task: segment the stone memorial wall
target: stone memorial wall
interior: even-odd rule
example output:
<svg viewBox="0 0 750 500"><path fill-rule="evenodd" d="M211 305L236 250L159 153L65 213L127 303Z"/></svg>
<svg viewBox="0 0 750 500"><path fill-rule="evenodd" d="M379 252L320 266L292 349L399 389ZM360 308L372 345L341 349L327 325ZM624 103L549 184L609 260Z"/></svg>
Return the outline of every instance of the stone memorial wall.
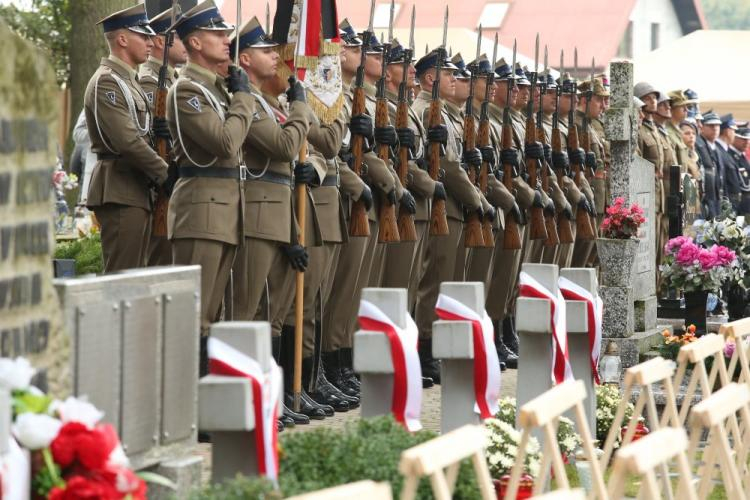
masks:
<svg viewBox="0 0 750 500"><path fill-rule="evenodd" d="M62 333L59 305L52 283L51 255L54 249L53 206L51 184L51 176L56 160L57 88L53 71L44 56L35 48L10 31L0 18L0 140L0 357L26 356L39 370L35 384L58 396L68 393L70 380L67 337Z"/></svg>

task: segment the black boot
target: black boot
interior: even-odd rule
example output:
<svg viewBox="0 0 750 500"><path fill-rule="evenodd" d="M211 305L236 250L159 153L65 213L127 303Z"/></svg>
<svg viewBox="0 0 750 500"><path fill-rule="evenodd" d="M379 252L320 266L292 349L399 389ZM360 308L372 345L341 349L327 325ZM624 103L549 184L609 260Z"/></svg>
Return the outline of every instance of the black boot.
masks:
<svg viewBox="0 0 750 500"><path fill-rule="evenodd" d="M433 358L432 351L432 338L427 339L420 339L418 345L418 350L423 377L430 378L436 384L440 384L441 380L440 375L440 361Z"/></svg>
<svg viewBox="0 0 750 500"><path fill-rule="evenodd" d="M209 370L208 353L207 348L208 336L200 336L199 353L199 376L202 377L208 375Z"/></svg>
<svg viewBox="0 0 750 500"><path fill-rule="evenodd" d="M281 413L283 414L277 419L283 424L284 428L288 428L295 427L295 423L293 419L285 413Z"/></svg>
<svg viewBox="0 0 750 500"><path fill-rule="evenodd" d="M502 331L502 340L506 347L518 357L519 352L519 339L515 329L515 322L513 316L508 316L503 320Z"/></svg>
<svg viewBox="0 0 750 500"><path fill-rule="evenodd" d="M361 384L359 379L353 369L353 348L341 348L339 351L339 356L340 364L343 376L348 379L350 385L356 388L358 391L361 390Z"/></svg>
<svg viewBox="0 0 750 500"><path fill-rule="evenodd" d="M285 428L285 426L281 419L277 419L277 432L282 432Z"/></svg>
<svg viewBox="0 0 750 500"><path fill-rule="evenodd" d="M329 392L343 400L348 402L350 409L358 407L360 403L360 397L358 392L356 396L350 396L346 394L341 391L335 386L329 382L325 376L325 375L322 371L318 373L318 378L316 383L316 387L321 387L325 388L324 390Z"/></svg>
<svg viewBox="0 0 750 500"><path fill-rule="evenodd" d="M294 371L294 331L293 327L283 326L280 340L279 357L284 375L284 405L289 408L294 409L293 381ZM325 408L322 408L308 397L303 390L301 394L299 412L311 419L321 420L325 418L326 414Z"/></svg>
<svg viewBox="0 0 750 500"><path fill-rule="evenodd" d="M311 419L318 420L323 420L326 416L325 411L309 400L309 398L303 390L300 399L300 404L299 413L305 415ZM283 404L289 408L294 408L294 396L292 392L285 392Z"/></svg>
<svg viewBox="0 0 750 500"><path fill-rule="evenodd" d="M322 357L324 372L326 379L338 389L346 395L355 397L358 395L359 391L358 387L354 386L344 374L340 360L340 350L328 352L322 353Z"/></svg>
<svg viewBox="0 0 750 500"><path fill-rule="evenodd" d="M317 403L330 406L335 412L347 412L352 406L346 396L326 380L322 370L319 370L317 376L314 386L314 390L309 393L309 397ZM307 387L311 387L310 382L312 362L312 358L303 358L303 384Z"/></svg>
<svg viewBox="0 0 750 500"><path fill-rule="evenodd" d="M283 416L287 417L295 424L304 425L309 424L310 420L306 415L299 413L295 412L285 405L283 407Z"/></svg>

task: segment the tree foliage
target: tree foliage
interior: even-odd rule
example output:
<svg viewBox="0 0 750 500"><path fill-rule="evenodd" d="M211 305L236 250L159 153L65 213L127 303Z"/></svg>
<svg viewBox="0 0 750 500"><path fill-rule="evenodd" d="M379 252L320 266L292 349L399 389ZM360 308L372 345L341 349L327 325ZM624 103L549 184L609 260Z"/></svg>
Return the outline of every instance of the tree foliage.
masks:
<svg viewBox="0 0 750 500"><path fill-rule="evenodd" d="M703 0L702 4L705 16L708 24L711 29L728 29L739 30L750 29L750 3L746 0Z"/></svg>

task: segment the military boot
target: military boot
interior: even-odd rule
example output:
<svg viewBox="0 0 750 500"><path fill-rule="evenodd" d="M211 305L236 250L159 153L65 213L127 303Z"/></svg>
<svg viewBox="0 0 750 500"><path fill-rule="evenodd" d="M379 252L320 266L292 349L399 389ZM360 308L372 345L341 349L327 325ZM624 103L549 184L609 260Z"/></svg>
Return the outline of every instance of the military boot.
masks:
<svg viewBox="0 0 750 500"><path fill-rule="evenodd" d="M439 360L435 359L432 354L432 338L427 339L420 339L418 345L418 353L419 355L423 378L429 378L436 384L440 384L441 380L440 373L440 364ZM425 386L425 382L423 379L423 387Z"/></svg>
<svg viewBox="0 0 750 500"><path fill-rule="evenodd" d="M336 350L329 352L323 352L322 357L325 378L340 391L348 396L354 397L358 397L359 393L359 384L354 384L346 374L342 366L341 359L341 350Z"/></svg>
<svg viewBox="0 0 750 500"><path fill-rule="evenodd" d="M502 327L502 334L498 335L497 344L498 356L505 363L508 368L516 369L518 365L518 338L514 328L512 318L507 317L503 320Z"/></svg>
<svg viewBox="0 0 750 500"><path fill-rule="evenodd" d="M342 374L349 382L349 384L353 386L357 389L361 389L360 381L353 369L353 348L341 348L339 351L339 357Z"/></svg>
<svg viewBox="0 0 750 500"><path fill-rule="evenodd" d="M280 339L279 357L283 371L284 377L284 404L287 408L294 409L293 379L294 380L294 328L283 327ZM312 419L321 420L326 417L326 411L316 403L302 390L300 400L299 414L300 413Z"/></svg>
<svg viewBox="0 0 750 500"><path fill-rule="evenodd" d="M312 367L313 361L311 357L303 358L303 385L310 389L309 395L316 402L330 406L337 412L345 412L359 404L359 400L355 398L351 398L340 391L326 379L323 370L319 370L316 375L312 373ZM311 382L311 377L316 376L314 385Z"/></svg>

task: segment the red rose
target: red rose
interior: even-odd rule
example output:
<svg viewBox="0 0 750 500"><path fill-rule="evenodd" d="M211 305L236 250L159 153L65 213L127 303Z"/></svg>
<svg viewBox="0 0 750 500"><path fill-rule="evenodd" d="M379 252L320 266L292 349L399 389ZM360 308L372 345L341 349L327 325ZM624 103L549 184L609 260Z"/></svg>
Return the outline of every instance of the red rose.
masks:
<svg viewBox="0 0 750 500"><path fill-rule="evenodd" d="M91 479L81 476L75 476L68 480L65 488L56 487L51 490L48 497L49 500L84 500L88 499L95 500L102 500L119 499L122 495L118 495L115 489L104 482L95 479Z"/></svg>
<svg viewBox="0 0 750 500"><path fill-rule="evenodd" d="M111 425L103 425L89 430L85 425L78 422L69 422L62 427L58 435L50 446L55 461L63 468L70 466L76 459L86 468L91 470L102 469L106 464L109 456L117 443L117 436Z"/></svg>

